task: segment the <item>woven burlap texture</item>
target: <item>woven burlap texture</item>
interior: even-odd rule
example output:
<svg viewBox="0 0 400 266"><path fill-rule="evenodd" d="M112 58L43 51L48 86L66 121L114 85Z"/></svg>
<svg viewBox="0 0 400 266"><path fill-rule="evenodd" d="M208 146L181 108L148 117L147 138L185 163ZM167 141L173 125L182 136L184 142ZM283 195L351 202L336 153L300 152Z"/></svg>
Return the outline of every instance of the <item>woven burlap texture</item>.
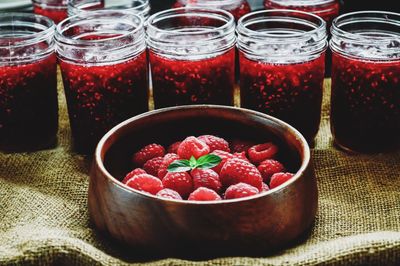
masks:
<svg viewBox="0 0 400 266"><path fill-rule="evenodd" d="M400 265L400 152L381 155L348 155L332 147L332 139L329 129L328 103L330 82L326 80L325 85L325 96L321 127L313 150L319 190L319 207L315 224L309 237L303 242L288 249L260 258L220 258L198 262L175 259L168 259L146 262L150 265L301 265ZM88 159L73 153L70 148L70 134L64 95L60 89L60 118L59 143L57 148L33 153L0 154L0 265L30 264L35 265L112 265L130 263L140 263L133 259L95 230L89 221L87 205L88 175L89 164Z"/></svg>

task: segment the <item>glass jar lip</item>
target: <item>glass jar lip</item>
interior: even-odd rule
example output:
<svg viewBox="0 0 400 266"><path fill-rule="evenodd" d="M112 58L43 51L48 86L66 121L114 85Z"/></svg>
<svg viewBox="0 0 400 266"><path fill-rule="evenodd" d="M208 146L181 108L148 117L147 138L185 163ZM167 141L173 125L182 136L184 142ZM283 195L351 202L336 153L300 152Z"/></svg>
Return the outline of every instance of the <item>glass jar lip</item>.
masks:
<svg viewBox="0 0 400 266"><path fill-rule="evenodd" d="M30 23L34 24L38 26L41 25L43 30L34 34L30 33L22 36L21 35L15 36L7 36L7 39L15 40L18 45L11 45L9 44L5 46L0 44L0 48L3 47L21 47L38 43L53 37L55 32L55 23L50 19L44 16L36 14L22 13L14 12L5 13L1 14L0 20L4 26L4 21L8 20L10 22L14 22L14 18L19 19L16 21L23 21L23 19L33 19ZM32 22L36 19L40 19L44 23ZM26 23L22 23L21 25L26 25ZM2 37L0 33L0 40Z"/></svg>
<svg viewBox="0 0 400 266"><path fill-rule="evenodd" d="M203 0L202 3L194 2L196 3L187 3L191 0L178 0L179 2L184 4L188 6L189 7L212 7L217 8L221 6L232 5L237 4L241 2L244 2L244 0Z"/></svg>
<svg viewBox="0 0 400 266"><path fill-rule="evenodd" d="M330 4L336 2L336 0L307 0L309 1L301 0L269 0L269 1L280 5L289 6L294 6L309 7L317 5L321 5Z"/></svg>
<svg viewBox="0 0 400 266"><path fill-rule="evenodd" d="M320 17L314 14L307 12L297 10L285 9L274 9L272 10L262 10L250 13L245 15L238 20L238 24L236 30L238 34L254 34L261 37L267 37L274 38L278 43L280 39L283 42L288 42L292 43L294 42L298 42L298 38L304 37L306 35L311 35L315 33L321 32L325 32L322 38L327 35L326 32L326 22ZM299 33L294 32L289 34L281 35L272 34L267 32L262 32L249 29L245 23L245 21L254 16L256 17L263 14L267 14L280 13L278 12L285 13L294 13L303 15L311 17L318 20L320 23L320 25L309 31L303 32L297 32ZM293 39L288 41L288 38ZM251 22L251 20L248 21Z"/></svg>
<svg viewBox="0 0 400 266"><path fill-rule="evenodd" d="M61 4L57 3L55 3L49 2L51 3L41 1L39 0L32 0L32 4L46 9L55 9L62 10L67 9L67 2Z"/></svg>
<svg viewBox="0 0 400 266"><path fill-rule="evenodd" d="M69 14L71 15L80 13L84 14L88 14L89 12L93 12L101 10L112 10L117 11L122 10L131 12L136 10L140 11L138 13L139 14L146 15L150 11L150 7L149 0L134 0L137 2L141 2L140 5L131 8L121 9L115 9L111 8L107 9L101 9L87 10L80 8L80 5L74 5L74 0L70 0L69 2L68 0L68 7L67 5L68 10L72 10L72 12L68 11ZM143 11L141 11L138 10L142 10Z"/></svg>
<svg viewBox="0 0 400 266"><path fill-rule="evenodd" d="M348 23L353 22L357 23L357 21L353 19L350 21L346 21L346 18L350 18L351 16L358 15L365 15L370 14L374 17L368 19L382 19L384 20L379 20L380 22L384 21L388 23L393 23L400 27L400 13L391 12L387 11L358 11L356 12L352 12L341 15L333 20L331 28L331 33L336 36L343 37L350 40L353 40L360 43L368 43L372 40L375 42L379 42L386 43L393 40L393 37L385 36L368 36L363 34L355 33L343 30L340 27ZM394 16L399 18L397 20L385 18L385 16L389 15ZM383 15L379 17L377 15ZM339 24L344 22L345 24ZM363 17L358 18L362 19Z"/></svg>
<svg viewBox="0 0 400 266"><path fill-rule="evenodd" d="M167 33L175 33L175 30L168 30L162 29L153 25L153 22L157 22L169 17L168 14L171 14L186 10L184 11L202 12L210 14L216 14L221 13L227 16L229 19L224 25L210 29L204 29L195 31L197 32L192 32L193 35L211 33L217 31L223 30L227 30L235 25L234 18L232 14L227 11L221 9L213 8L191 7L182 7L176 8L169 9L156 13L149 17L146 23L147 32L152 30L156 32ZM189 32L184 32L187 34Z"/></svg>
<svg viewBox="0 0 400 266"><path fill-rule="evenodd" d="M124 10L97 10L89 13L84 16L78 14L67 18L60 22L56 27L55 38L56 42L57 42L69 45L84 45L96 43L102 43L110 41L115 41L120 39L124 39L127 35L133 35L144 29L144 21L142 17L138 15L128 11ZM96 40L89 40L75 39L64 36L63 33L68 29L67 24L76 19L83 22L88 21L95 19L97 15L111 15L113 14L117 14L125 16L130 16L133 18L139 19L139 23L137 27L131 31L117 36ZM142 40L137 40L138 43ZM63 27L66 27L64 30ZM75 24L76 22L72 23Z"/></svg>

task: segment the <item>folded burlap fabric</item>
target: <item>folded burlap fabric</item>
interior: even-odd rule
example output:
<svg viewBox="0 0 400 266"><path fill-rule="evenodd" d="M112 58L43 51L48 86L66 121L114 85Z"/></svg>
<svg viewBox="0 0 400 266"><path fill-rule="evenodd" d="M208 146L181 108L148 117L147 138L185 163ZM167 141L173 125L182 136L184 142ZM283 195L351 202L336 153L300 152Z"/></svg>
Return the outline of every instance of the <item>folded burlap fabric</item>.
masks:
<svg viewBox="0 0 400 266"><path fill-rule="evenodd" d="M191 261L175 259L146 260L149 265L302 265L400 265L400 152L380 155L348 155L332 147L328 113L329 82L326 82L325 96L321 127L313 152L319 188L319 208L315 224L309 236L303 241L285 250L258 258L237 257L233 258L219 258L206 261ZM36 265L111 265L131 263L143 263L134 250L124 249L114 243L95 230L89 220L87 202L89 160L70 151L70 135L64 95L60 92L60 127L58 148L32 153L0 154L0 265L17 265L21 264Z"/></svg>

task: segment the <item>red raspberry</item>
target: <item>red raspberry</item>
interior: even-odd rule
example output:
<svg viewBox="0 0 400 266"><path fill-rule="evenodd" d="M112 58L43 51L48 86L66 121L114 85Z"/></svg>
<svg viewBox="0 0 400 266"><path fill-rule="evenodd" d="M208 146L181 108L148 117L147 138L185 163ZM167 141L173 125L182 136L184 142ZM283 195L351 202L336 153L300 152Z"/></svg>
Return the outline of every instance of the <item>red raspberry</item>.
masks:
<svg viewBox="0 0 400 266"><path fill-rule="evenodd" d="M190 175L186 172L168 172L162 180L162 184L163 184L165 188L169 188L178 192L182 197L182 198L186 198L193 190L193 181Z"/></svg>
<svg viewBox="0 0 400 266"><path fill-rule="evenodd" d="M173 199L177 199L181 200L182 198L179 194L179 193L171 189L165 188L161 190L155 195L164 198Z"/></svg>
<svg viewBox="0 0 400 266"><path fill-rule="evenodd" d="M161 164L160 165L158 172L158 177L162 180L168 172L167 169L170 164L176 160L178 160L180 159L178 155L173 153L169 153L165 155Z"/></svg>
<svg viewBox="0 0 400 266"><path fill-rule="evenodd" d="M247 151L250 147L254 145L254 142L239 140L236 139L231 142L231 148L232 152L247 152Z"/></svg>
<svg viewBox="0 0 400 266"><path fill-rule="evenodd" d="M265 183L262 184L262 188L261 192L265 192L270 190L267 184Z"/></svg>
<svg viewBox="0 0 400 266"><path fill-rule="evenodd" d="M136 175L142 174L146 174L146 171L140 168L137 168L133 170L126 175L122 181L122 183L126 184L127 181Z"/></svg>
<svg viewBox="0 0 400 266"><path fill-rule="evenodd" d="M251 162L256 164L261 162L267 159L271 159L272 158L276 155L278 151L278 147L272 143L271 142L269 143L265 143L252 146L248 151L248 155Z"/></svg>
<svg viewBox="0 0 400 266"><path fill-rule="evenodd" d="M138 174L140 175L136 175L127 181L126 185L134 189L150 193L154 195L158 193L159 191L163 189L163 185L159 179L151 175L147 174Z"/></svg>
<svg viewBox="0 0 400 266"><path fill-rule="evenodd" d="M259 164L259 166L257 167L261 174L263 178L264 182L265 182L269 183L271 176L276 173L283 172L285 169L283 165L278 161L271 159L267 159Z"/></svg>
<svg viewBox="0 0 400 266"><path fill-rule="evenodd" d="M279 186L284 183L290 179L295 175L291 173L274 173L276 174L272 175L270 183L270 188L272 189Z"/></svg>
<svg viewBox="0 0 400 266"><path fill-rule="evenodd" d="M202 141L208 145L210 149L210 153L211 152L215 150L220 150L228 152L230 152L229 143L225 140L222 138L211 135L203 135L198 137L199 140Z"/></svg>
<svg viewBox="0 0 400 266"><path fill-rule="evenodd" d="M256 167L252 164L244 160L236 158L232 158L226 162L221 170L220 175L220 179L222 184L226 187L239 183L245 183L253 186L260 190L262 189L262 177L260 173Z"/></svg>
<svg viewBox="0 0 400 266"><path fill-rule="evenodd" d="M190 194L188 200L199 201L212 201L221 200L221 197L213 190L204 187L200 187Z"/></svg>
<svg viewBox="0 0 400 266"><path fill-rule="evenodd" d="M179 146L181 143L181 141L177 141L179 142L176 142L170 145L167 150L169 154L170 153L175 153L176 155Z"/></svg>
<svg viewBox="0 0 400 266"><path fill-rule="evenodd" d="M197 169L193 169L190 173L193 179L194 189L196 189L200 187L205 187L213 190L217 192L221 189L221 183L219 179L219 175L214 171L211 169L203 169L195 168Z"/></svg>
<svg viewBox="0 0 400 266"><path fill-rule="evenodd" d="M162 162L163 162L163 157L156 157L149 160L144 164L143 168L147 173L152 175L154 176L158 176L158 171Z"/></svg>
<svg viewBox="0 0 400 266"><path fill-rule="evenodd" d="M260 193L258 192L260 191L256 188L248 184L244 183L237 183L239 184L232 185L228 187L225 193L224 198L227 199L231 199L247 197L253 195Z"/></svg>
<svg viewBox="0 0 400 266"><path fill-rule="evenodd" d="M165 153L165 151L164 147L158 144L153 144L148 145L144 147L134 154L132 160L135 165L141 166L149 160L156 157L163 157Z"/></svg>
<svg viewBox="0 0 400 266"><path fill-rule="evenodd" d="M192 136L191 136L189 137L188 137L179 145L177 154L178 154L180 158L185 159L189 159L193 156L197 159L202 156L210 153L210 149L207 144L203 142Z"/></svg>
<svg viewBox="0 0 400 266"><path fill-rule="evenodd" d="M233 154L235 158L243 159L244 160L249 162L249 160L246 156L246 152L242 151L244 152L237 152Z"/></svg>
<svg viewBox="0 0 400 266"><path fill-rule="evenodd" d="M211 169L213 170L217 173L219 174L223 166L226 162L229 159L234 158L236 157L232 154L225 151L217 150L216 150L211 153L212 154L219 156L221 158L221 162L216 166L213 168Z"/></svg>

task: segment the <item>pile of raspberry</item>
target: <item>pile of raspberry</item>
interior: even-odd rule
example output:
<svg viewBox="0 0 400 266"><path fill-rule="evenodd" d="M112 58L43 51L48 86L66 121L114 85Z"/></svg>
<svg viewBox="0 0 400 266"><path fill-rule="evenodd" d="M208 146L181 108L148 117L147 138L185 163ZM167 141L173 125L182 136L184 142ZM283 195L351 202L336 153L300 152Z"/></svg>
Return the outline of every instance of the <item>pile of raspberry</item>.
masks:
<svg viewBox="0 0 400 266"><path fill-rule="evenodd" d="M278 153L278 146L271 142L256 144L246 141L234 140L229 144L225 139L211 135L203 135L198 137L190 136L183 140L172 144L166 149L161 145L153 143L142 148L132 156L132 162L137 168L128 173L122 181L125 185L139 191L146 192L164 198L180 200L184 199L196 201L211 201L227 199L243 198L264 192L279 186L294 176L292 173L285 172L285 166L275 158Z"/></svg>

